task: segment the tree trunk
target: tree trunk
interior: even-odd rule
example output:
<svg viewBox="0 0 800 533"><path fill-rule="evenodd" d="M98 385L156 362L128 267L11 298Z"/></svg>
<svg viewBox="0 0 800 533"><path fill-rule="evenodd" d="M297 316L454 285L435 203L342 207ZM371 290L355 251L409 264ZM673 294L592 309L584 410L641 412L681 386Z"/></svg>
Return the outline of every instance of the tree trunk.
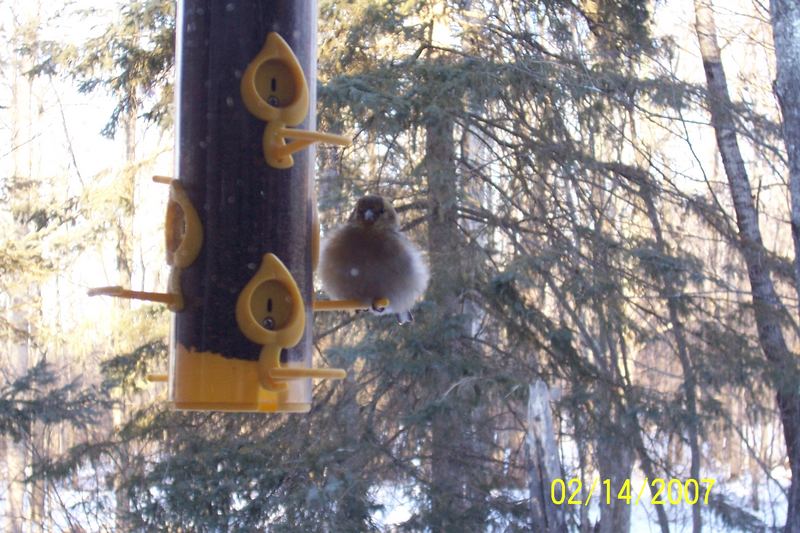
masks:
<svg viewBox="0 0 800 533"><path fill-rule="evenodd" d="M683 323L680 316L679 305L679 300L682 296L670 274L662 276L660 292L667 305L669 316L669 321L677 348L677 355L682 368L684 393L688 418L687 425L688 438L690 449L690 479L700 480L700 469L701 453L698 434L697 389L694 367L691 357ZM649 190L642 190L642 195L653 230L659 253L664 255L668 254L667 245L664 239L658 212L651 194ZM701 508L698 504L692 507L692 533L699 533L702 529L702 521Z"/></svg>
<svg viewBox="0 0 800 533"><path fill-rule="evenodd" d="M30 497L30 512L31 522L30 529L31 533L43 533L51 529L47 523L46 506L47 495L46 492L46 480L40 479L29 483ZM48 455L46 431L43 422L33 422L31 429L30 465Z"/></svg>
<svg viewBox="0 0 800 533"><path fill-rule="evenodd" d="M783 134L789 165L789 186L791 201L790 217L795 256L793 261L795 287L798 298L798 314L800 314L800 93L798 89L800 85L800 4L795 0L771 0L770 7L776 58L777 74L775 89L783 117ZM800 466L800 443L797 442L798 436L797 419L794 420L794 432L788 433L784 422L787 441L791 438L790 459L792 466L793 479L789 493L789 508L786 531L800 532L800 483L796 481L797 470ZM795 408L794 416L798 417L798 400L793 398L788 400Z"/></svg>
<svg viewBox="0 0 800 533"><path fill-rule="evenodd" d="M556 479L563 477L550 409L550 399L548 386L541 380L536 380L529 388L527 441L528 455L528 478L533 532L558 533L566 530L564 511L565 505L554 505L550 484ZM560 498L556 492L555 497Z"/></svg>
<svg viewBox="0 0 800 533"><path fill-rule="evenodd" d="M696 27L708 88L708 100L712 122L733 201L739 236L739 246L747 267L759 343L776 377L777 401L792 473L786 527L786 531L800 532L800 497L798 469L800 465L800 444L797 439L800 426L800 396L796 387L796 366L793 354L788 350L780 322L782 307L769 274L756 210L748 177L738 145L728 89L717 40L714 16L709 0L695 0Z"/></svg>
<svg viewBox="0 0 800 533"><path fill-rule="evenodd" d="M478 174L490 157L486 146L488 139L466 125L462 130L462 137L460 141L460 157L458 164L461 170L458 183L458 188L463 204L476 208L491 209L491 196L488 187ZM469 399L474 406L470 413L470 434L468 444L474 457L485 458L491 457L495 431L487 422L492 416L493 405L486 400L477 384L472 387ZM463 291L462 307L465 318L465 338L476 339L489 345L497 342L497 332L486 331L483 325L486 312L477 296L470 291ZM491 468L471 468L466 490L466 498L473 503L473 519L482 523L487 519L487 506L478 507L477 502L485 502L485 487L490 485L492 474ZM480 253L476 248L488 249L492 248L493 232L487 230L485 223L461 218L460 225L467 234L469 243L468 256L479 257ZM467 111L471 116L487 117L485 102L469 91L465 98ZM480 267L480 261L464 261L463 284L468 287L476 286ZM462 45L468 53L481 53L469 39L462 39ZM465 0L463 6L465 10L472 9L473 0Z"/></svg>
<svg viewBox="0 0 800 533"><path fill-rule="evenodd" d="M25 493L25 485L24 481L27 455L24 440L16 441L10 436L5 436L6 482L6 507L4 531L11 533L19 533L23 531L24 518L23 509ZM7 362L11 379L24 375L28 366L28 350L27 341L10 341L7 352L11 359ZM15 326L20 327L25 325L15 322Z"/></svg>
<svg viewBox="0 0 800 533"><path fill-rule="evenodd" d="M11 80L11 96L12 122L11 145L21 147L13 151L13 177L33 182L37 156L33 143L27 142L35 137L34 114L38 104L34 91L33 81L24 74L31 66L26 60L12 61ZM29 334L31 329L30 316L27 307L32 299L33 288L23 274L17 281L13 296L8 299L8 322L23 335L20 339L13 335L8 342L2 363L9 382L26 374L32 362ZM23 435L17 442L9 436L5 437L6 479L6 503L5 530L11 533L22 532L26 522L24 505L26 494L32 487L24 482L28 465L28 455L29 435ZM38 4L17 22L22 25L14 27L14 36L26 39L32 36L22 36L27 22L39 21L34 12L38 12ZM37 192L35 186L24 189L26 197L24 209L30 210ZM14 227L15 238L22 239L31 231L23 221Z"/></svg>
<svg viewBox="0 0 800 533"><path fill-rule="evenodd" d="M628 437L622 437L637 429L629 422L625 402L625 380L630 378L620 370L624 367L623 355L625 339L620 333L616 322L624 315L623 304L617 294L597 294L589 300L590 304L580 312L587 314L584 321L594 325L592 339L597 365L608 381L599 383L595 405L597 413L607 421L606 427L599 428L596 438L597 449L603 451L597 454L597 464L600 478L610 480L610 505L600 505L600 518L596 526L598 533L621 533L630 531L631 506L616 497L623 485L630 479L635 456ZM612 256L603 237L607 226L612 226L620 216L617 206L608 193L608 182L598 182L591 188L592 206L606 206L602 211L594 207L590 215L594 230L585 240L591 259L590 274L593 286L601 287L611 278L622 284ZM605 500L605 485L600 492ZM610 383L617 383L623 387L615 387Z"/></svg>
<svg viewBox="0 0 800 533"><path fill-rule="evenodd" d="M616 497L626 481L631 478L634 455L628 444L619 437L637 428L626 427L625 417L620 412L620 406L614 403L609 396L616 393L612 391L601 391L602 397L596 403L603 408L601 412L606 413L613 426L599 435L596 440L598 469L602 480L610 479L610 505L606 505L606 497L605 485L601 486L601 492L600 519L596 526L595 531L599 533L621 533L630 531L631 506L624 501Z"/></svg>
<svg viewBox="0 0 800 533"><path fill-rule="evenodd" d="M424 163L428 178L429 216L429 239L431 275L429 294L436 304L437 314L444 321L459 316L460 275L456 199L456 178L453 133L454 126L452 118L441 116L430 116L426 122L426 154ZM456 411L441 404L432 418L431 483L430 495L432 519L431 523L433 531L445 531L457 529L457 521L467 510L463 500L462 467L459 463L459 438L461 430ZM454 376L450 370L458 358L457 347L454 340L440 355L441 361L431 370L435 393L443 395L459 376Z"/></svg>
<svg viewBox="0 0 800 533"><path fill-rule="evenodd" d="M32 489L32 485L27 485L24 481L28 464L27 446L30 442L30 435L23 435L16 441L10 436L5 436L6 481L6 502L5 530L9 533L22 533L26 522L24 505L26 493ZM4 364L10 381L25 375L30 367L30 346L28 338L12 339L8 342L6 353L9 359ZM26 317L16 310L24 308L26 301L22 298L14 298L11 303L11 323L26 336L30 333L30 325Z"/></svg>
<svg viewBox="0 0 800 533"><path fill-rule="evenodd" d="M127 288L132 288L132 274L134 211L136 144L136 108L129 109L124 118L124 132L126 167L123 172L120 196L121 207L116 226L117 240L116 259L118 274L118 285ZM128 470L130 465L128 444L121 443L118 448L118 466L114 482L115 504L115 526L118 531L127 530L127 518L130 512L130 502L127 496L125 486L127 477L131 474ZM121 427L127 416L126 391L120 390L116 393L118 402L112 409L112 422L115 429ZM130 312L131 306L130 299L115 299L113 304L118 324ZM112 348L114 354L122 353L132 348L126 332L116 335Z"/></svg>
<svg viewBox="0 0 800 533"><path fill-rule="evenodd" d="M635 430L632 434L635 440L635 444L640 460L642 469L645 475L647 480L653 480L657 478L652 460L649 456L642 437L643 430L634 417L632 424ZM669 533L669 520L663 505L656 505L655 508L660 528L662 533ZM652 484L649 487L651 496L655 498L655 490Z"/></svg>
<svg viewBox="0 0 800 533"><path fill-rule="evenodd" d="M800 314L800 92L798 88L800 84L800 4L795 0L771 0L770 8L776 59L777 77L774 87L782 113L783 125L783 134L789 165L789 187L791 199L791 224L795 255L793 260L795 288L798 296L798 310Z"/></svg>

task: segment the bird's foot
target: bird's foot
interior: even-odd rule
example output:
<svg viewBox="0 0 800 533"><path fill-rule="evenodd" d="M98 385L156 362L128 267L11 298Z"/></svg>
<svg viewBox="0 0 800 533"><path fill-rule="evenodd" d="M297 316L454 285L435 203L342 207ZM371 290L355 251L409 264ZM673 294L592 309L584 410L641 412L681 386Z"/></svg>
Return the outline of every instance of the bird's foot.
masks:
<svg viewBox="0 0 800 533"><path fill-rule="evenodd" d="M398 324L403 325L408 324L414 322L414 317L410 311L405 311L405 312L397 314Z"/></svg>

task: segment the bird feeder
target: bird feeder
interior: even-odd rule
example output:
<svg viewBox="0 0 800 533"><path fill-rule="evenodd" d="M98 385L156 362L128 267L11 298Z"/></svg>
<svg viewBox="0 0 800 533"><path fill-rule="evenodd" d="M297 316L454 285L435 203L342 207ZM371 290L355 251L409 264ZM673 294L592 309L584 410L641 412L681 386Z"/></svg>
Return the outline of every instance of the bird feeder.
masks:
<svg viewBox="0 0 800 533"><path fill-rule="evenodd" d="M217 2L210 0L183 0L178 6L176 178L155 177L170 189L165 228L169 282L165 293L143 293L116 287L98 288L90 293L163 302L174 312L171 331L169 376L155 376L153 380L169 380L169 399L176 409L278 412L305 412L311 408L311 378L343 378L343 370L311 368L312 311L365 307L363 302L313 302L313 272L320 242L313 188L315 142L349 145L349 138L315 131L316 14L314 2L272 1Z"/></svg>

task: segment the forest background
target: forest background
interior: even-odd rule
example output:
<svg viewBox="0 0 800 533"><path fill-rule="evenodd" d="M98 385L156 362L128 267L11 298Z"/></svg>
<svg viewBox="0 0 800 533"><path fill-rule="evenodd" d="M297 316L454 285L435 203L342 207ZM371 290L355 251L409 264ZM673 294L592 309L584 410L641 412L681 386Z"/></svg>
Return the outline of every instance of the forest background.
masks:
<svg viewBox="0 0 800 533"><path fill-rule="evenodd" d="M322 131L356 132L352 148L318 150L316 182L323 230L342 222L358 196L377 192L394 199L406 231L427 252L433 279L411 327L398 327L391 318L331 314L315 317L316 363L349 369L347 380L316 385L312 411L305 416L170 412L163 387L145 382L145 374L166 369L169 314L162 306L86 298L87 288L107 284L159 291L167 283L161 230L167 195L149 176L172 174L175 5L169 1L44 3L0 2L0 347L0 454L5 458L0 493L4 531L256 530L285 531L740 531L800 527L800 394L797 368L800 248L800 6L789 0L556 0L507 2L491 0L319 0L318 121ZM699 504L651 505L654 479L714 479L706 503L705 490L684 492ZM553 505L550 483L557 478L583 481L575 498L585 502L593 482L602 480L590 505ZM625 502L624 483L629 478L632 497L643 490L641 503Z"/></svg>

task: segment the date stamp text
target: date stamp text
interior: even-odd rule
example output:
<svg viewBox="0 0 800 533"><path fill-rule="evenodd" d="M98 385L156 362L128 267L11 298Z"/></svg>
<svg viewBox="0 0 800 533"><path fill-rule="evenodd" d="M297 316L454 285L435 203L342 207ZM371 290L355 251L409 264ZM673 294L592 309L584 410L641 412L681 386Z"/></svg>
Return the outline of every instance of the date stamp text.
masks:
<svg viewBox="0 0 800 533"><path fill-rule="evenodd" d="M647 477L637 489L633 487L630 479L626 479L619 488L612 486L612 482L609 478L601 481L595 477L583 499L583 484L581 478L574 478L567 480L557 478L552 481L550 489L551 502L556 505L588 505L593 497L598 497L601 504L611 505L613 500L621 501L628 505L635 505L648 502L652 505L677 505L682 504L695 505L699 504L708 505L709 496L715 480L710 478L681 480L676 478L669 479L657 478L649 481ZM602 495L597 495L598 487L602 489ZM645 497L645 489L651 488Z"/></svg>

